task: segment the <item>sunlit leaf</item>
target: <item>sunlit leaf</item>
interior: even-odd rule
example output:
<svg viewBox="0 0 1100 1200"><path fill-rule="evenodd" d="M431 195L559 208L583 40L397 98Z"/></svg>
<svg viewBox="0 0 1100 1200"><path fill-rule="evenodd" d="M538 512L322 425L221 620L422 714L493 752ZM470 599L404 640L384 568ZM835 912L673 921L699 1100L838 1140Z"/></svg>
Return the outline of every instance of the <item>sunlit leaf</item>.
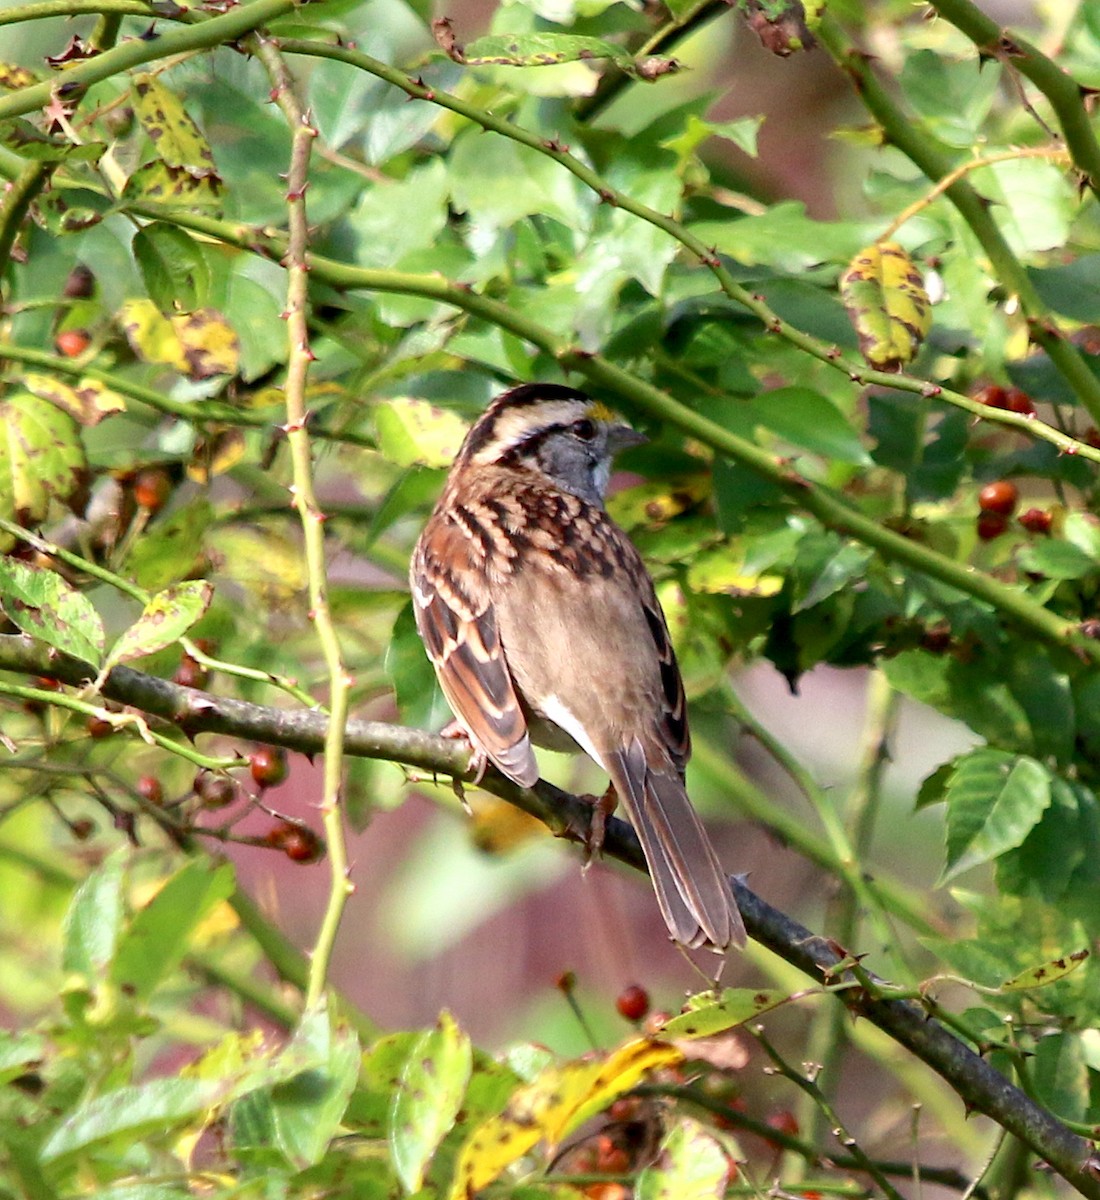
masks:
<svg viewBox="0 0 1100 1200"><path fill-rule="evenodd" d="M638 1200L712 1200L725 1195L727 1185L736 1172L735 1164L721 1142L702 1124L687 1117L680 1117L664 1136L656 1159L640 1173L634 1193Z"/></svg>
<svg viewBox="0 0 1100 1200"><path fill-rule="evenodd" d="M435 1027L422 1035L404 1065L392 1102L388 1138L397 1174L409 1193L420 1190L431 1157L456 1120L470 1077L472 1062L470 1041L449 1014L444 1011Z"/></svg>
<svg viewBox="0 0 1100 1200"><path fill-rule="evenodd" d="M0 607L8 618L26 634L95 667L102 660L105 638L102 620L87 596L73 588L55 571L6 557L0 560Z"/></svg>

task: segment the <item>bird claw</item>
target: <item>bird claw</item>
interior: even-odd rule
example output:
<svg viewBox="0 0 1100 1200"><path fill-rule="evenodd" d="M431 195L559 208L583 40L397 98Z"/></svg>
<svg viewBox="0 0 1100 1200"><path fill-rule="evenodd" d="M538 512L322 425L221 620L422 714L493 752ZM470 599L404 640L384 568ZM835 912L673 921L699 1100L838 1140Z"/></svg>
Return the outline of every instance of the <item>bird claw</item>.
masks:
<svg viewBox="0 0 1100 1200"><path fill-rule="evenodd" d="M456 720L452 720L440 731L440 736L446 739L466 742L470 751L470 756L467 772L473 772L472 778L467 780L453 779L454 791L468 814L470 809L465 797L463 787L465 781L476 787L480 784L486 772L489 761L487 753L473 741L467 729Z"/></svg>
<svg viewBox="0 0 1100 1200"><path fill-rule="evenodd" d="M612 815L617 805L617 798L613 785L609 785L604 794L599 797L589 794L583 794L579 798L593 805L587 828L579 833L585 852L582 870L586 871L593 861L601 855L605 835L607 818Z"/></svg>

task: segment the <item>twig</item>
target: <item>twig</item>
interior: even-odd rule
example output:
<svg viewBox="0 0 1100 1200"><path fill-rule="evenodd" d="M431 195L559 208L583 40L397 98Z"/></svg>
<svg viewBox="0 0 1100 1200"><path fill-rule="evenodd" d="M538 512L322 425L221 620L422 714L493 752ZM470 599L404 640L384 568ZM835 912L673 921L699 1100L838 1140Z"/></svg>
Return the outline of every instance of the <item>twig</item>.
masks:
<svg viewBox="0 0 1100 1200"><path fill-rule="evenodd" d="M324 531L325 516L316 498L306 402L306 388L309 366L314 357L308 342L308 228L306 201L310 155L316 131L297 99L293 79L281 54L267 37L254 37L250 42L273 82L273 96L291 130L291 154L286 193L289 235L286 260L288 359L285 387L287 439L291 450L293 503L302 524L311 614L327 669L329 720L325 734L321 812L325 832L331 877L328 901L312 954L306 1001L307 1009L317 1006L324 996L330 962L343 911L352 889L340 802L344 767L344 733L351 680L343 663L338 636L329 606Z"/></svg>

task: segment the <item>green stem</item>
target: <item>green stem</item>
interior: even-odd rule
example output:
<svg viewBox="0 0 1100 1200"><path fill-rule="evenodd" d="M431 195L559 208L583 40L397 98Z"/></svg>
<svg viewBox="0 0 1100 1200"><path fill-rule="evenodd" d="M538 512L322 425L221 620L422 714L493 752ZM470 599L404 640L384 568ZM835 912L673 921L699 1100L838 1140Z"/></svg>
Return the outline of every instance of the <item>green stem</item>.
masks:
<svg viewBox="0 0 1100 1200"><path fill-rule="evenodd" d="M129 15L159 20L195 21L202 18L191 10L179 10L172 18L137 0L42 0L42 2L4 8L0 8L0 26L57 17L69 19L75 16L94 14L110 14L119 17Z"/></svg>
<svg viewBox="0 0 1100 1200"><path fill-rule="evenodd" d="M1080 353L1050 316L1022 264L1014 254L993 219L988 204L964 178L956 179L944 191L979 241L997 277L1018 300L1032 341L1043 348L1096 423L1100 424L1100 381L1090 370ZM938 181L951 173L956 164L950 152L893 100L872 68L872 57L853 45L830 17L823 18L818 31L823 45L852 80L864 105L882 128L889 142L900 150L932 181Z"/></svg>
<svg viewBox="0 0 1100 1200"><path fill-rule="evenodd" d="M931 7L968 37L982 54L997 58L1010 70L1018 71L1030 80L1046 97L1057 118L1073 161L1089 188L1100 198L1100 149L1084 102L1087 92L1071 75L1032 44L1015 33L1005 30L968 0L930 0Z"/></svg>
<svg viewBox="0 0 1100 1200"><path fill-rule="evenodd" d="M32 202L48 183L56 163L32 162L24 166L8 188L0 206L0 281L9 262L13 245Z"/></svg>
<svg viewBox="0 0 1100 1200"><path fill-rule="evenodd" d="M252 0L248 3L195 25L161 34L149 41L138 38L127 41L105 52L68 67L61 76L22 89L0 98L0 122L36 111L48 105L56 89L62 85L67 92L92 85L149 62L209 49L232 42L265 24L294 10L297 6L295 0Z"/></svg>

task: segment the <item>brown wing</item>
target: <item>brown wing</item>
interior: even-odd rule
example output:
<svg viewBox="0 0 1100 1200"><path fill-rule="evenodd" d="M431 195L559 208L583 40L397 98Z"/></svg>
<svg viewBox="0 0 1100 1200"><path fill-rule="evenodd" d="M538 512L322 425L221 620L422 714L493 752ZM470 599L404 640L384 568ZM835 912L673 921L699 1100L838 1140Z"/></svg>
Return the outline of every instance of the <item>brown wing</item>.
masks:
<svg viewBox="0 0 1100 1200"><path fill-rule="evenodd" d="M643 597L642 608L657 651L662 693L661 733L671 758L682 776L691 752L691 746L684 686L663 612L658 601L650 578L639 556L635 555L636 568L635 583L637 593Z"/></svg>
<svg viewBox="0 0 1100 1200"><path fill-rule="evenodd" d="M449 705L473 743L507 776L523 787L533 786L539 775L527 729L506 662L484 569L485 558L470 541L470 532L450 518L445 510L433 515L416 546L410 574L416 624Z"/></svg>

